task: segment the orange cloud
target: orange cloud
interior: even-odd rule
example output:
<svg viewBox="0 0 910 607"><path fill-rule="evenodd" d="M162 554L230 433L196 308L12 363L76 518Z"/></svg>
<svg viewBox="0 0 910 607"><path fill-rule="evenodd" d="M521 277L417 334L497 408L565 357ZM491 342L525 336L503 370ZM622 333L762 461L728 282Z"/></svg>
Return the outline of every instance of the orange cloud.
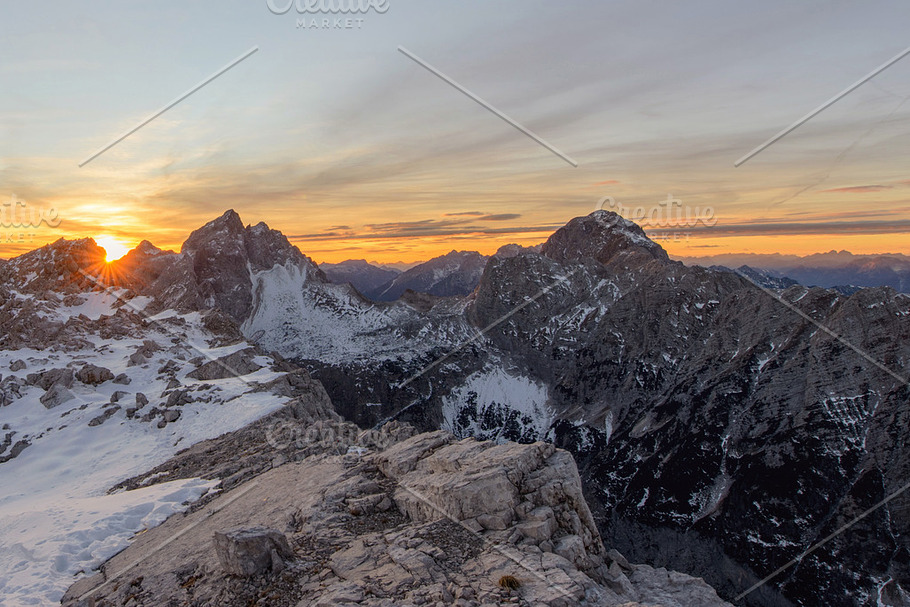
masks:
<svg viewBox="0 0 910 607"><path fill-rule="evenodd" d="M886 185L862 185L860 186L852 186L822 190L822 193L864 193L875 192L892 189L894 186Z"/></svg>

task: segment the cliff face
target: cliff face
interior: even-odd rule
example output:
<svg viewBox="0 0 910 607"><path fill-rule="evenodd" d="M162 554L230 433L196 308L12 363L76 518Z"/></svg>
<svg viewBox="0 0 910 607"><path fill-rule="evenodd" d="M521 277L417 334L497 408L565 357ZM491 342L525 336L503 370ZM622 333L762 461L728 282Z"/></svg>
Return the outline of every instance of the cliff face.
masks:
<svg viewBox="0 0 910 607"><path fill-rule="evenodd" d="M606 551L582 495L580 480L571 455L545 443L526 445L457 440L445 432L422 434L396 442L400 428L381 434L389 441L351 447L346 455L319 453L279 465L232 488L187 516L177 516L138 537L129 548L106 563L99 574L75 584L64 599L64 605L130 604L144 606L266 604L272 606L356 604L374 606L452 604L467 607L502 604L563 606L594 605L722 607L725 603L702 581L671 572L628 563L617 551ZM207 451L235 439L224 437L205 446ZM204 464L191 473L204 474Z"/></svg>

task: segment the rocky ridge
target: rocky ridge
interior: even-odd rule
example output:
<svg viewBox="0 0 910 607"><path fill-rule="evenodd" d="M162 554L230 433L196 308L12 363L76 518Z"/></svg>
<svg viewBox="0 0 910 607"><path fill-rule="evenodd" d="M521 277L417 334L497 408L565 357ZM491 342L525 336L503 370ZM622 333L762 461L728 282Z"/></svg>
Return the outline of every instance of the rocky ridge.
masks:
<svg viewBox="0 0 910 607"><path fill-rule="evenodd" d="M131 604L136 606L238 604L321 606L338 605L402 606L447 604L469 607L492 605L605 605L681 607L696 604L703 607L726 606L705 583L680 574L628 563L617 551L606 551L582 496L580 481L571 455L544 443L525 445L458 440L445 432L437 432L352 450L343 455L312 454L299 461L283 463L236 486L185 516L179 515L136 538L129 548L106 563L99 574L76 583L64 597L63 605ZM401 429L394 429L385 436L401 436Z"/></svg>

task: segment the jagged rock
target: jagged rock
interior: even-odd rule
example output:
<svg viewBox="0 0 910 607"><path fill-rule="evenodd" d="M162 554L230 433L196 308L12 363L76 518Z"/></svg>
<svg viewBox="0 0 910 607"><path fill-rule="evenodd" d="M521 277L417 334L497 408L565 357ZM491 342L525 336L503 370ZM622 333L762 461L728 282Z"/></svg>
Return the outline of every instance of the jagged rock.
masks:
<svg viewBox="0 0 910 607"><path fill-rule="evenodd" d="M180 366L178 363L173 360L168 360L165 364L158 369L157 373L160 375L171 375L175 373L179 370Z"/></svg>
<svg viewBox="0 0 910 607"><path fill-rule="evenodd" d="M149 399L147 397L144 393L138 392L135 397L135 401L138 408L142 408L149 403Z"/></svg>
<svg viewBox="0 0 910 607"><path fill-rule="evenodd" d="M116 403L120 401L123 397L128 396L129 392L123 391L118 390L111 394L110 401L112 403Z"/></svg>
<svg viewBox="0 0 910 607"><path fill-rule="evenodd" d="M114 384L123 385L129 385L132 381L130 377L125 373L120 373L112 380Z"/></svg>
<svg viewBox="0 0 910 607"><path fill-rule="evenodd" d="M52 409L75 398L73 394L66 388L64 383L59 383L51 386L38 400L48 409Z"/></svg>
<svg viewBox="0 0 910 607"><path fill-rule="evenodd" d="M174 407L182 406L193 401L187 390L178 390L169 394L165 406L169 408Z"/></svg>
<svg viewBox="0 0 910 607"><path fill-rule="evenodd" d="M68 368L57 368L39 373L31 373L26 376L26 384L35 385L44 390L48 390L55 385L60 385L65 388L71 388L74 382L74 374L72 369Z"/></svg>
<svg viewBox="0 0 910 607"><path fill-rule="evenodd" d="M111 370L104 367L97 366L93 364L87 364L80 369L76 374L76 378L83 383L90 385L99 385L107 381L114 379L114 375Z"/></svg>
<svg viewBox="0 0 910 607"><path fill-rule="evenodd" d="M270 607L358 604L367 607L450 604L465 607L508 604L565 607L692 607L729 607L702 580L634 564L629 571L611 572L605 566L603 545L582 500L580 484L568 454L545 444L528 445L457 442L448 434L414 436L383 451L361 456L317 453L250 478L185 516L179 515L139 536L130 546L102 567L102 572L119 572L130 564L129 578L142 578L142 593L131 592L129 585L103 575L75 584L62 599L65 607L73 606L75 598L84 594L99 603L155 607L186 599L187 572L209 572L193 577L192 596L197 605L243 605L266 601ZM473 531L446 512L484 512L483 502L472 497L472 488L486 487L489 510L507 502L515 511L508 530ZM540 522L556 520L555 541L552 551L513 538L515 527L525 521ZM246 431L201 445L196 454L213 453L209 463L223 463L219 453L255 436ZM412 508L419 518L406 517L389 497L407 490L430 505L429 509ZM512 489L483 481L487 478L506 478ZM467 507L454 503L468 496ZM410 482L429 490L421 494ZM228 524L239 531L223 532ZM515 583L502 585L508 575ZM199 474L199 468L184 473Z"/></svg>
<svg viewBox="0 0 910 607"><path fill-rule="evenodd" d="M120 405L106 408L101 415L97 416L89 421L88 425L91 427L99 426L112 417L115 413L121 409Z"/></svg>
<svg viewBox="0 0 910 607"><path fill-rule="evenodd" d="M27 439L23 439L16 442L12 447L9 454L0 456L0 463L4 463L11 460L15 458L22 453L25 449L31 445L30 441Z"/></svg>
<svg viewBox="0 0 910 607"><path fill-rule="evenodd" d="M11 362L9 366L11 372L17 372L26 369L27 366L24 360L18 359Z"/></svg>
<svg viewBox="0 0 910 607"><path fill-rule="evenodd" d="M163 422L170 423L176 421L181 417L181 411L174 409L170 409L163 412Z"/></svg>
<svg viewBox="0 0 910 607"><path fill-rule="evenodd" d="M186 375L190 378L205 381L243 376L261 369L263 365L257 364L252 360L257 356L255 348L248 348L206 363Z"/></svg>
<svg viewBox="0 0 910 607"><path fill-rule="evenodd" d="M276 530L259 527L222 532L214 533L214 548L219 561L226 574L249 577L272 571L279 571L283 566L283 561L293 559L294 555L285 536Z"/></svg>

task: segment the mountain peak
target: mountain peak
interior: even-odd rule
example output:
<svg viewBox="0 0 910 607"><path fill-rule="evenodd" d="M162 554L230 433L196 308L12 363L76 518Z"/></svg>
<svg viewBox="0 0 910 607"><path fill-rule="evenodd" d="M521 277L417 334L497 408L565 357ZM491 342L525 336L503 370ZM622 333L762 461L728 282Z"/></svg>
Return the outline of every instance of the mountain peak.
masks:
<svg viewBox="0 0 910 607"><path fill-rule="evenodd" d="M100 276L105 265L106 252L91 238L71 240L61 238L53 242L14 258L4 265L5 279L17 283L22 291L37 293L52 290L63 292L77 291L94 287L93 280L87 276Z"/></svg>
<svg viewBox="0 0 910 607"><path fill-rule="evenodd" d="M554 233L541 248L542 254L557 261L566 261L576 259L592 258L605 265L618 261L627 263L633 258L637 258L643 263L653 260L668 262L669 258L666 252L661 246L649 239L641 227L614 212L599 210L585 216L575 218Z"/></svg>

